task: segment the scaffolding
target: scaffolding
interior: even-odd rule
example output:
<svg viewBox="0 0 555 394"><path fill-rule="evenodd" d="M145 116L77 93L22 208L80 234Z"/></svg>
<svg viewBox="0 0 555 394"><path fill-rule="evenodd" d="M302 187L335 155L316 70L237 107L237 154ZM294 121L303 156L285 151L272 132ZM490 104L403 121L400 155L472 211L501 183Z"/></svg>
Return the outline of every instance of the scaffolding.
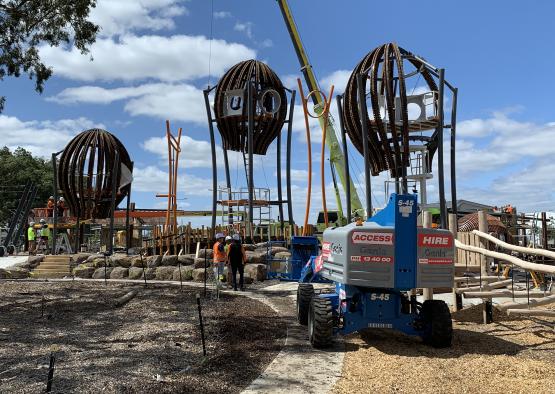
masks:
<svg viewBox="0 0 555 394"><path fill-rule="evenodd" d="M269 229L274 223L272 216L272 203L279 203L271 201L271 193L269 188L253 188L252 211L252 218L249 218L249 190L247 187L236 190L221 186L218 190L218 204L220 207L222 222L222 226L228 228L229 233L239 234L243 236L250 233L248 227L250 222L252 234L259 234L263 237L269 239L270 233Z"/></svg>

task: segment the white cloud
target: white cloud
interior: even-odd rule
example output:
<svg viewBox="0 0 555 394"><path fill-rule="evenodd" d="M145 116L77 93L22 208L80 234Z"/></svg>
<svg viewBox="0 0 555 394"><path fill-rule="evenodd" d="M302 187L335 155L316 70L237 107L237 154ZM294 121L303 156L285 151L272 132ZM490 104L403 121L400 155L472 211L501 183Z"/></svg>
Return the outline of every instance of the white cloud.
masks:
<svg viewBox="0 0 555 394"><path fill-rule="evenodd" d="M228 11L217 11L213 13L214 18L217 19L222 19L231 17L233 15Z"/></svg>
<svg viewBox="0 0 555 394"><path fill-rule="evenodd" d="M94 127L105 128L102 124L96 124L87 118L65 119L54 121L23 121L13 116L0 115L0 145L13 149L20 147L24 148L29 151L34 155L49 159L52 153L62 150L73 137L80 132Z"/></svg>
<svg viewBox="0 0 555 394"><path fill-rule="evenodd" d="M100 37L110 37L114 35L123 34L133 31L146 30L156 31L176 28L173 18L188 14L188 10L182 4L184 0L99 0L95 8L91 9L90 19L101 27L100 33Z"/></svg>
<svg viewBox="0 0 555 394"><path fill-rule="evenodd" d="M237 22L234 26L234 30L239 32L243 32L250 39L254 38L253 37L253 31L252 33L253 23L251 22Z"/></svg>
<svg viewBox="0 0 555 394"><path fill-rule="evenodd" d="M264 39L260 44L261 47L264 48L269 48L273 46L273 41L270 39Z"/></svg>
<svg viewBox="0 0 555 394"><path fill-rule="evenodd" d="M110 38L100 38L91 47L91 55L94 61L83 55L74 47L69 50L59 47L41 47L40 54L44 61L52 67L57 75L72 79L86 81L107 81L120 80L125 81L142 80L150 78L168 82L197 79L208 75L210 40L203 36L176 35L167 37L152 35L125 35L118 39ZM256 57L255 51L241 44L227 42L223 40L212 40L212 50L211 71L212 75L220 75L229 67L240 61Z"/></svg>
<svg viewBox="0 0 555 394"><path fill-rule="evenodd" d="M188 84L177 84L155 83L141 85L133 87L126 87L110 89L94 86L86 86L65 89L57 95L49 98L50 101L66 104L91 103L96 104L108 104L121 100L127 100L124 106L126 112L134 116L142 115L165 119L186 121L205 125L207 121L202 90Z"/></svg>
<svg viewBox="0 0 555 394"><path fill-rule="evenodd" d="M339 94L344 92L346 86L349 78L353 70L337 70L321 79L320 82L321 89L323 89L324 94L328 95L332 85L334 85L334 94Z"/></svg>
<svg viewBox="0 0 555 394"><path fill-rule="evenodd" d="M148 166L141 168L134 168L133 190L137 192L146 192L159 193L162 191L167 190L169 174L155 166ZM179 193L183 193L186 197L189 196L206 197L212 195L212 180L208 177L198 177L194 175L186 173L178 176L177 184Z"/></svg>

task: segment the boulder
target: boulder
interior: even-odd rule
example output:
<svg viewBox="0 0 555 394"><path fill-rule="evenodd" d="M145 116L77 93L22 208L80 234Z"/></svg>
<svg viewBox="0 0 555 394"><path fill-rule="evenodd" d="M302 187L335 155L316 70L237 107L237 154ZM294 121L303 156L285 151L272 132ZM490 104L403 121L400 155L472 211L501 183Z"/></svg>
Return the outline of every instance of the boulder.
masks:
<svg viewBox="0 0 555 394"><path fill-rule="evenodd" d="M284 252L289 252L289 249L285 247L279 246L273 246L271 249L271 254L275 256L277 253Z"/></svg>
<svg viewBox="0 0 555 394"><path fill-rule="evenodd" d="M129 279L138 279L142 280L143 278L143 268L135 267L130 267L128 275ZM156 273L155 269L151 268L145 268L145 275L148 281L149 280L154 279Z"/></svg>
<svg viewBox="0 0 555 394"><path fill-rule="evenodd" d="M213 250L211 249L200 249L199 252L199 257L200 257L204 258L206 255L207 259L212 259L213 257Z"/></svg>
<svg viewBox="0 0 555 394"><path fill-rule="evenodd" d="M4 269L0 269L0 279L9 279L10 277L10 275L8 271Z"/></svg>
<svg viewBox="0 0 555 394"><path fill-rule="evenodd" d="M118 267L129 268L131 265L132 257L128 256L124 254L115 254L111 256L110 257L110 265L114 267Z"/></svg>
<svg viewBox="0 0 555 394"><path fill-rule="evenodd" d="M186 254L178 256L178 262L182 265L193 265L195 261L195 255L193 254Z"/></svg>
<svg viewBox="0 0 555 394"><path fill-rule="evenodd" d="M178 264L178 256L176 255L166 255L168 256L163 256L161 264L163 266L177 266Z"/></svg>
<svg viewBox="0 0 555 394"><path fill-rule="evenodd" d="M247 264L245 267L245 274L257 281L264 281L267 277L267 268L265 264Z"/></svg>
<svg viewBox="0 0 555 394"><path fill-rule="evenodd" d="M175 270L175 267L171 266L163 266L161 267L157 267L156 270L155 276L157 280L172 280L173 278L173 274Z"/></svg>
<svg viewBox="0 0 555 394"><path fill-rule="evenodd" d="M246 255L247 259L246 259L247 264L257 264L262 263L266 261L266 252L246 251Z"/></svg>
<svg viewBox="0 0 555 394"><path fill-rule="evenodd" d="M206 261L204 257L200 258L195 258L194 263L194 268L204 268L206 262L206 265L209 269L212 265L214 260L210 259L206 259Z"/></svg>
<svg viewBox="0 0 555 394"><path fill-rule="evenodd" d="M257 247L253 244L243 244L244 249L247 251L254 251L256 248Z"/></svg>
<svg viewBox="0 0 555 394"><path fill-rule="evenodd" d="M73 256L73 260L76 265L78 265L88 260L88 258L92 255L89 253L79 253L74 255Z"/></svg>
<svg viewBox="0 0 555 394"><path fill-rule="evenodd" d="M100 256L96 255L94 259L91 260L87 259L87 263L90 263L93 267L98 268L103 268L105 263L107 264L105 265L109 267L111 266L111 262L110 259L107 258L105 262L105 256Z"/></svg>
<svg viewBox="0 0 555 394"><path fill-rule="evenodd" d="M37 267L44 259L45 256L29 256L27 262L30 268L33 269Z"/></svg>
<svg viewBox="0 0 555 394"><path fill-rule="evenodd" d="M173 280L176 281L180 281L179 272L181 269L181 279L184 281L188 281L192 280L192 275L194 268L194 267L190 265L188 266L183 266L180 268L175 268L173 272Z"/></svg>
<svg viewBox="0 0 555 394"><path fill-rule="evenodd" d="M82 265L79 265L73 269L73 275L78 278L83 278L87 279L92 278L94 271L95 273L95 268L91 266L88 266L84 264L80 264Z"/></svg>
<svg viewBox="0 0 555 394"><path fill-rule="evenodd" d="M131 267L137 267L142 268L144 263L146 269L147 265L147 258L145 257L136 256L132 258L131 263Z"/></svg>
<svg viewBox="0 0 555 394"><path fill-rule="evenodd" d="M205 272L204 268L197 268L192 270L192 278L194 281L203 282L205 279ZM207 273L211 272L209 271L211 270L207 270Z"/></svg>
<svg viewBox="0 0 555 394"><path fill-rule="evenodd" d="M147 267L150 268L155 268L161 265L162 260L162 256L157 255L155 256L151 256L147 258Z"/></svg>
<svg viewBox="0 0 555 394"><path fill-rule="evenodd" d="M286 259L291 257L291 253L289 252L279 252L274 255L274 257L277 259Z"/></svg>
<svg viewBox="0 0 555 394"><path fill-rule="evenodd" d="M94 272L92 276L93 279L105 279L105 271L106 273L106 278L109 278L113 269L113 267L109 267L105 269L103 268L97 268Z"/></svg>
<svg viewBox="0 0 555 394"><path fill-rule="evenodd" d="M21 268L15 268L11 269L8 269L9 277L12 279L24 279L29 277L30 275L30 271L29 269Z"/></svg>
<svg viewBox="0 0 555 394"><path fill-rule="evenodd" d="M110 275L110 279L124 279L128 277L129 273L129 268L121 267L114 267Z"/></svg>
<svg viewBox="0 0 555 394"><path fill-rule="evenodd" d="M268 243L266 242L259 242L261 243L256 243L255 246L257 248L267 248Z"/></svg>

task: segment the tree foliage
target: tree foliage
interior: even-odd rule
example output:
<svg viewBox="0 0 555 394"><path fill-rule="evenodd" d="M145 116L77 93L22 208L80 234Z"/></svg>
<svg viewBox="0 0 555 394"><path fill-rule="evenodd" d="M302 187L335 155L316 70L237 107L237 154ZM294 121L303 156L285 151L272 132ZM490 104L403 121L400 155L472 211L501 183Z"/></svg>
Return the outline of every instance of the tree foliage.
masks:
<svg viewBox="0 0 555 394"><path fill-rule="evenodd" d="M65 43L73 45L84 54L88 53L88 49L95 40L99 27L87 19L91 8L96 7L96 0L0 0L0 81L6 76L18 77L23 73L28 74L29 78L35 80L35 88L37 92L42 93L45 81L52 75L52 69L43 63L40 58L39 51L39 45L58 46ZM5 97L0 97L0 113L4 105Z"/></svg>
<svg viewBox="0 0 555 394"><path fill-rule="evenodd" d="M1 176L0 183L0 224L6 223L11 217L21 197L21 191L28 182L33 182L38 188L36 197L33 207L45 207L48 197L53 194L53 167L51 162L37 157L33 157L30 152L20 147L12 152L6 146L0 150L0 172Z"/></svg>

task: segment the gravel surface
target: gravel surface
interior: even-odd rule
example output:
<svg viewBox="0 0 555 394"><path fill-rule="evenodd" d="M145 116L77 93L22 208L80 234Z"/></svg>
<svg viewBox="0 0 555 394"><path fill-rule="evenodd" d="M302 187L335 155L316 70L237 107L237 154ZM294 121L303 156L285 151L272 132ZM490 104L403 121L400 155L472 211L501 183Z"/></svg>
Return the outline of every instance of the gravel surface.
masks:
<svg viewBox="0 0 555 394"><path fill-rule="evenodd" d="M539 318L527 319L508 317L499 313L494 314L495 323L488 325L481 324L481 306L478 305L453 314L454 322L454 339L452 349L436 349L423 345L419 339L384 330L370 330L346 337L346 352L342 376L332 391L336 393L425 393L555 393L554 377L555 373L555 318Z"/></svg>
<svg viewBox="0 0 555 394"><path fill-rule="evenodd" d="M220 393L238 393L261 373L281 349L285 338L285 324L269 307L258 301L243 297L224 295L218 301L212 300L209 293L207 299L202 299L208 356L203 358L198 321L198 312L195 295L200 289L185 288L181 294L179 288L151 285L146 289L141 286L109 283L107 287L100 283L54 283L0 282L0 393L35 393L44 391L47 378L49 354L54 351L56 358L56 368L52 392L63 393L175 393L179 392ZM123 306L116 308L113 301L134 288L139 294ZM44 295L45 301L44 311L41 300Z"/></svg>

